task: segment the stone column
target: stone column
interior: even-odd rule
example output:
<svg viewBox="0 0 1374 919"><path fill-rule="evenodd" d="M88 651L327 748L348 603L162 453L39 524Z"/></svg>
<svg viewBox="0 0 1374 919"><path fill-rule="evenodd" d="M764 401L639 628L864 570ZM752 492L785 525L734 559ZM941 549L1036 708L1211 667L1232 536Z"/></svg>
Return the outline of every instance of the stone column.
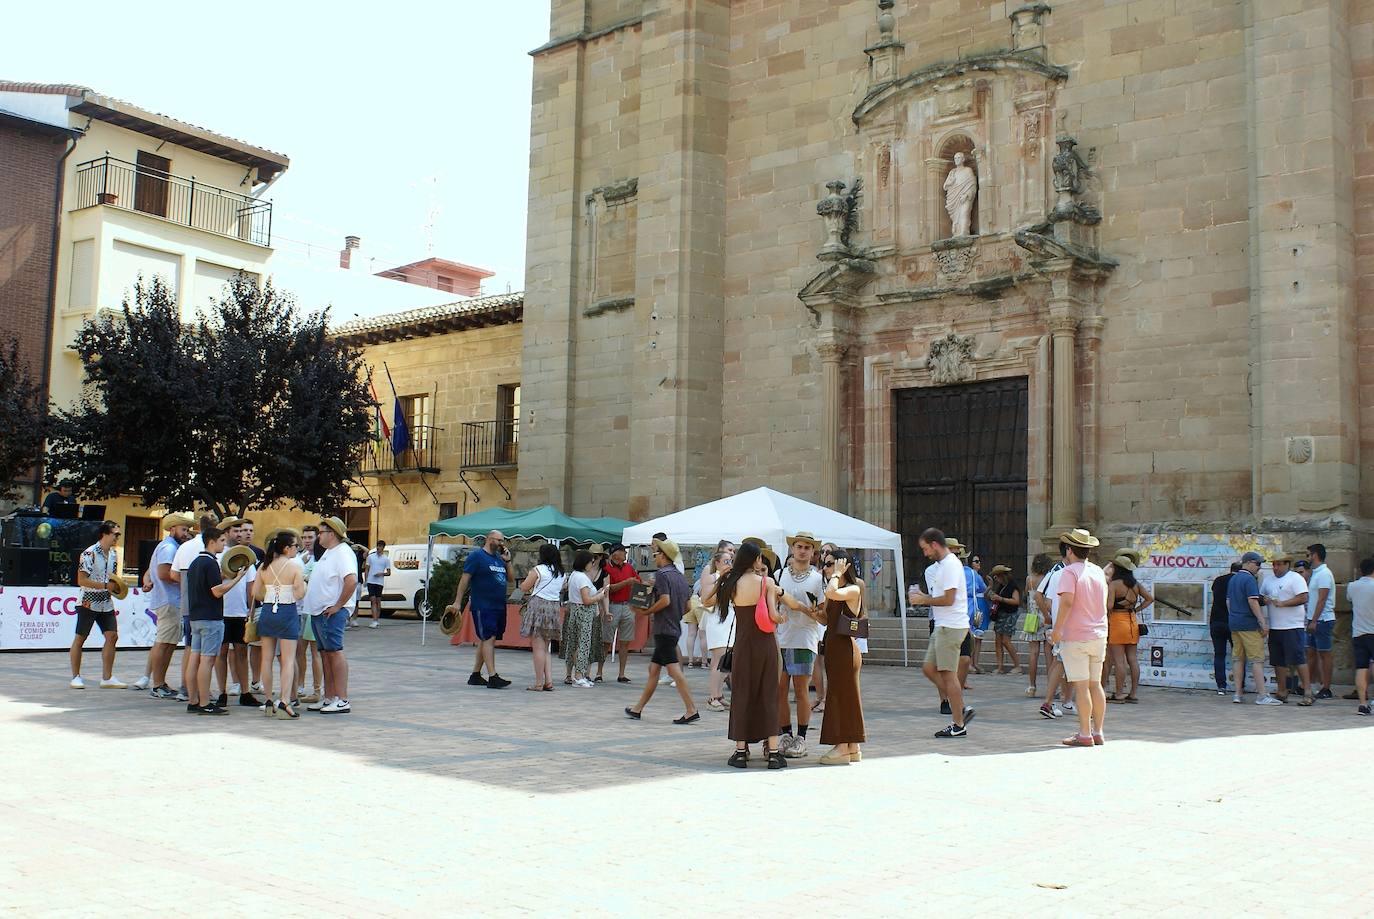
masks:
<svg viewBox="0 0 1374 919"><path fill-rule="evenodd" d="M1078 320L1075 316L1059 314L1051 317L1049 325L1052 337L1053 384L1052 391L1053 454L1052 461L1052 523L1055 530L1071 528L1077 525L1079 513L1079 478L1080 472L1076 417L1076 336Z"/></svg>
<svg viewBox="0 0 1374 919"><path fill-rule="evenodd" d="M927 244L943 238L942 226L944 217L944 199L942 189L944 178L950 164L942 158L936 156L928 158L924 161L926 169L926 181L923 187L924 210L924 230L921 241Z"/></svg>
<svg viewBox="0 0 1374 919"><path fill-rule="evenodd" d="M847 345L833 341L817 344L817 351L822 363L822 389L821 504L844 513L847 503L842 501L843 487L843 463L841 414L842 408L841 363L848 350Z"/></svg>

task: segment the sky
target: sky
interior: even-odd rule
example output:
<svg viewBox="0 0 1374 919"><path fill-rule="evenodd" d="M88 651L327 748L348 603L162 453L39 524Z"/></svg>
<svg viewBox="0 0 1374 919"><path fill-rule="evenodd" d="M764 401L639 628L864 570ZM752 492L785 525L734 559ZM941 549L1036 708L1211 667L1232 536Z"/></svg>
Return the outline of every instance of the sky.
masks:
<svg viewBox="0 0 1374 919"><path fill-rule="evenodd" d="M435 255L497 272L484 283L484 294L523 289L532 61L527 52L549 40L549 0L476 0L363 2L300 0L245 6L184 0L152 19L127 6L72 0L62 4L11 4L0 40L0 79L84 85L140 106L289 156L292 165L265 195L274 201L273 242L281 254L336 254L346 234L358 235L378 270Z"/></svg>

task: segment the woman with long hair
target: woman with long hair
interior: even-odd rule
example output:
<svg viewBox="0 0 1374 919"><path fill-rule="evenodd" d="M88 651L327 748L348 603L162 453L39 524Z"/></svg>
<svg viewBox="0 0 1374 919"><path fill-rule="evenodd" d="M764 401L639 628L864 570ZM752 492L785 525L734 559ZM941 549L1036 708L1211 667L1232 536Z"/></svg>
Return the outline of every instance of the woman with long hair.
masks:
<svg viewBox="0 0 1374 919"><path fill-rule="evenodd" d="M549 655L550 642L559 637L561 625L561 592L567 578L558 548L547 542L540 545L538 552L538 562L528 573L519 586L527 600L522 613L520 634L530 638L535 682L526 691L553 692Z"/></svg>
<svg viewBox="0 0 1374 919"><path fill-rule="evenodd" d="M1108 605L1108 650L1114 674L1114 691L1106 698L1110 702L1136 703L1140 676L1137 648L1139 640L1139 628L1138 613L1153 601L1137 582L1134 576L1135 564L1129 557L1117 556L1111 563ZM1124 692L1123 685L1128 673L1130 677L1130 693Z"/></svg>
<svg viewBox="0 0 1374 919"><path fill-rule="evenodd" d="M833 745L831 750L819 758L823 765L845 765L862 760L860 746L866 739L860 691L861 654L849 631L848 624L856 618L866 618L863 581L857 578L849 554L843 550L835 550L833 554L834 570L825 587L826 603L820 617L826 625L827 654L826 661L829 707L822 722L821 743Z"/></svg>
<svg viewBox="0 0 1374 919"><path fill-rule="evenodd" d="M700 596L704 609L702 624L710 656L710 672L707 708L713 711L724 711L730 707L723 695L724 674L719 670L720 659L733 642L735 626L734 610L727 604L717 604L716 599L717 587L721 579L730 571L734 557L733 550L720 550L714 554L711 565L701 578Z"/></svg>
<svg viewBox="0 0 1374 919"><path fill-rule="evenodd" d="M1019 669L1020 664L1013 640L1017 625L1016 620L1021 604L1021 591L1012 576L1011 569L1004 565L996 565L991 572L991 581L987 593L987 599L991 605L992 625L994 631L996 672L1000 674ZM1010 657L1011 668L1003 668L1004 655Z"/></svg>
<svg viewBox="0 0 1374 919"><path fill-rule="evenodd" d="M823 713L827 694L826 667L825 660L826 646L824 633L818 644L816 664L813 673L813 682L815 687L816 699L812 706L812 713ZM834 572L834 554L837 548L833 543L823 542L816 564L821 572L824 583L828 583Z"/></svg>
<svg viewBox="0 0 1374 919"><path fill-rule="evenodd" d="M260 676L265 694L264 713L282 720L297 719L299 715L294 706L296 693L296 644L300 637L300 617L295 604L305 596L306 590L302 568L295 563L298 536L294 530L282 529L268 541L263 566L254 584L254 596L262 605L258 621L258 629L263 664ZM280 676L276 703L272 701L273 663L280 648Z"/></svg>
<svg viewBox="0 0 1374 919"><path fill-rule="evenodd" d="M600 601L606 592L604 588L599 591L593 586L600 570L599 560L589 551L581 548L574 556L572 573L568 576L568 609L562 632L560 653L565 657L568 673L564 683L590 689L595 685L590 678L590 666L604 654L598 618L601 611Z"/></svg>
<svg viewBox="0 0 1374 919"><path fill-rule="evenodd" d="M1017 625L1017 636L1028 643L1029 671L1029 684L1025 692L1026 697L1038 696L1037 679L1040 658L1043 652L1048 680L1052 662L1048 628L1044 617L1030 599L1041 582L1055 565L1049 555L1043 553L1035 556L1031 565L1031 573L1028 579L1022 608L1023 612L1035 612L1039 618L1038 628L1032 632L1026 632ZM1019 610L1016 617L1020 618Z"/></svg>
<svg viewBox="0 0 1374 919"><path fill-rule="evenodd" d="M785 617L776 608L774 584L767 574L767 567L759 547L752 543L744 543L737 550L732 567L721 579L714 598L720 607L735 613L735 635L731 674L732 694L728 735L737 745L727 764L733 767L747 768L750 743L765 741L768 769L783 769L788 765L778 748L779 714L778 684L781 661L774 630Z"/></svg>

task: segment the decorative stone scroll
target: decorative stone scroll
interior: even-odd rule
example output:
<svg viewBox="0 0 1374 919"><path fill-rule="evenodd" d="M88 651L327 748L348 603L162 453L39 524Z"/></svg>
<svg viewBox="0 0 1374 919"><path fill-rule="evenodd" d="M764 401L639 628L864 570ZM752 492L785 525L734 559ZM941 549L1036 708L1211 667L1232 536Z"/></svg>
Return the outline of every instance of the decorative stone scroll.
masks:
<svg viewBox="0 0 1374 919"><path fill-rule="evenodd" d="M961 336L952 332L931 343L928 360L932 383L943 385L967 382L974 379L975 373L973 365L975 340L973 336Z"/></svg>

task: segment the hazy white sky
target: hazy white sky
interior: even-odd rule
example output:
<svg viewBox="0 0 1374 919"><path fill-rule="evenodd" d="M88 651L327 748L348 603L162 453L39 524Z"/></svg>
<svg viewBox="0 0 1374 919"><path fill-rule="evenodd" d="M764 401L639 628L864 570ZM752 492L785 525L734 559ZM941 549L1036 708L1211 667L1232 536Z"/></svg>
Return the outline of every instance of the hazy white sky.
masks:
<svg viewBox="0 0 1374 919"><path fill-rule="evenodd" d="M479 0L356 2L301 0L242 6L186 0L153 13L139 13L140 6L72 0L63 4L10 4L0 42L0 79L80 84L139 105L290 156L292 166L267 194L274 202L274 243L283 251L306 245L335 252L346 234L360 235L366 252L388 267L428 256L430 212L435 211L432 254L497 271L484 288L490 294L523 287L532 59L526 53L548 40L549 0Z"/></svg>

